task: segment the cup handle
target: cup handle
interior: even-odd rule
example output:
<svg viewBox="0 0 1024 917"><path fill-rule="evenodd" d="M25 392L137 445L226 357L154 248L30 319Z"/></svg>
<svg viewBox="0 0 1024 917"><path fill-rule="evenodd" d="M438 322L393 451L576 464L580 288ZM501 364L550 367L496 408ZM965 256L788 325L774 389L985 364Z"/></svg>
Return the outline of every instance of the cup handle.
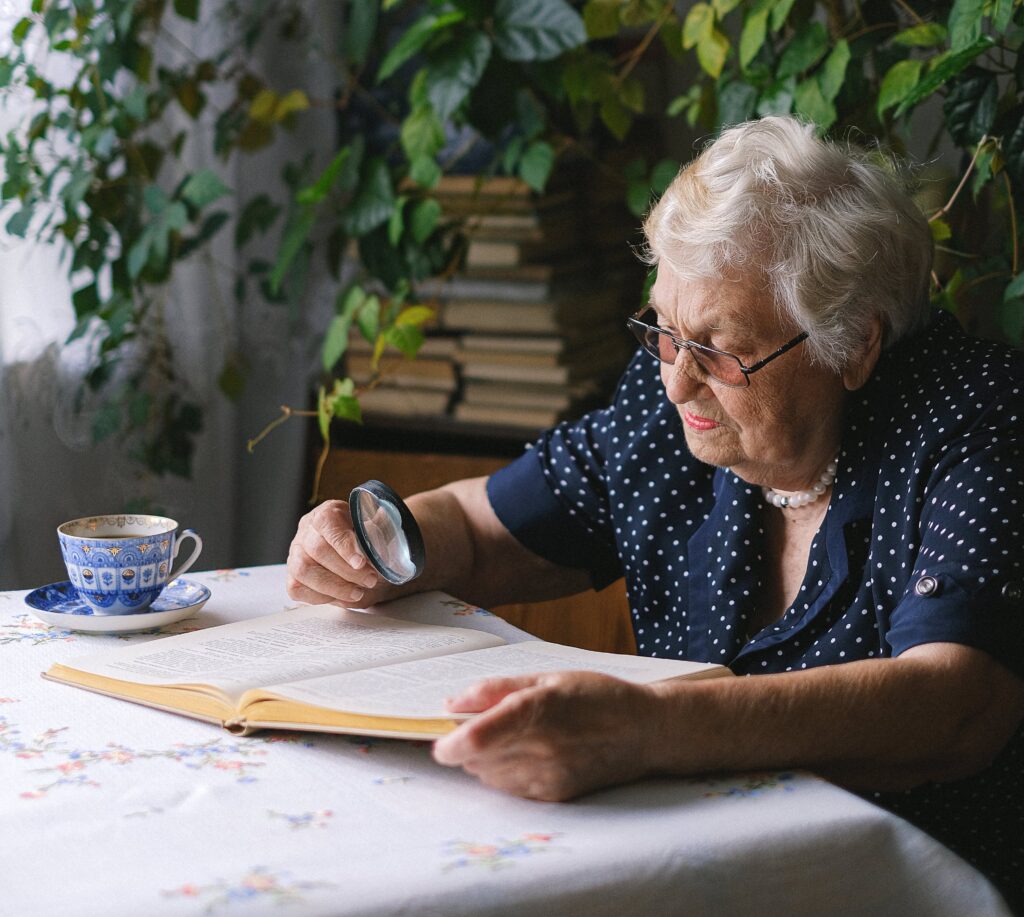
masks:
<svg viewBox="0 0 1024 917"><path fill-rule="evenodd" d="M168 578L169 582L182 575L189 569L190 569L198 558L202 550L203 542L200 536L193 529L184 529L180 534L176 540L172 560L176 559L178 554L183 540L190 537L195 541L195 547L191 554L178 569L172 572Z"/></svg>

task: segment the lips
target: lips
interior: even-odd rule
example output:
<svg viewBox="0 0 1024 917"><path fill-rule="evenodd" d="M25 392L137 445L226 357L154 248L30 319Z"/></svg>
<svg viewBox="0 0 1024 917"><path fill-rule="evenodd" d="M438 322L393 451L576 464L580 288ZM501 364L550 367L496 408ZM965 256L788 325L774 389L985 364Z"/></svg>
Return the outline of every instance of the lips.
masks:
<svg viewBox="0 0 1024 917"><path fill-rule="evenodd" d="M718 422L687 410L683 410L683 419L687 426L698 431L706 431L714 429L722 425Z"/></svg>

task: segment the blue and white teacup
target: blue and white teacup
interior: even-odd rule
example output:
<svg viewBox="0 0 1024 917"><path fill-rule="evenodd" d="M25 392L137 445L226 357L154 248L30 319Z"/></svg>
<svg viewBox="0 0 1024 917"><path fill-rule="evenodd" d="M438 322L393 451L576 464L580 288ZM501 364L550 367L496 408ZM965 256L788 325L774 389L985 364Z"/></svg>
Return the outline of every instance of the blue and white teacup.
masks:
<svg viewBox="0 0 1024 917"><path fill-rule="evenodd" d="M196 561L202 549L202 539L192 529L185 529L176 537L178 524L175 520L159 516L122 514L85 517L64 523L57 530L63 556L71 581L81 597L97 614L120 615L145 611L159 595L169 581L186 572ZM184 538L193 538L195 545L192 555L176 570L170 570Z"/></svg>

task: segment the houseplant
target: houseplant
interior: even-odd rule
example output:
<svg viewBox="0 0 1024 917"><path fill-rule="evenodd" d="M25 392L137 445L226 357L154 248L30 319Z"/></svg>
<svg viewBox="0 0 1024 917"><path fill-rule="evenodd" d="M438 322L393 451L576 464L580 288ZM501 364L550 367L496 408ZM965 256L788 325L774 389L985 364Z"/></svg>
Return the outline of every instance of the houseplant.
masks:
<svg viewBox="0 0 1024 917"><path fill-rule="evenodd" d="M242 257L235 290L242 301L255 292L301 310L306 272L318 260L338 278L335 311L323 329L317 417L325 445L334 418L359 419L358 389L335 371L354 331L372 340L377 357L388 346L414 356L431 313L419 290L423 281L458 266L462 226L447 217L433 192L441 176L473 150L484 172L512 174L539 192L564 155L599 157L598 150L626 142L637 119L682 118L700 134L754 116L794 111L833 135L857 134L897 150L946 148L959 172L931 216L941 254L934 298L971 327L1020 343L1024 318L1015 199L1024 183L1024 113L1021 8L1009 0L940 2L815 0L714 0L677 7L661 0L440 0L343 3L339 45L328 50L337 75L334 97L317 100L308 87L281 85L248 67L248 52L268 32L300 46L316 35L316 6L290 0L206 3L196 0L34 0L30 14L12 26L15 53L0 63L0 87L20 86L33 97L32 119L3 139L5 220L8 234L67 241L78 334L95 335L96 360L83 383L105 395L93 429L96 439L118 433L133 443L139 460L156 473L186 474L202 411L175 378L160 320L160 293L177 267L230 225L241 252L263 233L276 240L273 259ZM326 168L299 161L286 170L291 192L281 200L263 192L226 210L231 192L213 170L182 170L180 135L157 139L170 108L198 117L218 97L214 148L220 157L243 156L267 146L314 105L329 105L339 112L339 144ZM172 20L198 21L201 14L229 22L222 51L210 56L154 59L154 42ZM676 162L659 156L634 160L616 179L634 212L640 213L674 175ZM693 83L674 99L658 99L640 73L651 60L660 68L694 68ZM66 85L49 77L33 56L43 47L73 63ZM220 379L229 393L244 382L241 366L228 364Z"/></svg>

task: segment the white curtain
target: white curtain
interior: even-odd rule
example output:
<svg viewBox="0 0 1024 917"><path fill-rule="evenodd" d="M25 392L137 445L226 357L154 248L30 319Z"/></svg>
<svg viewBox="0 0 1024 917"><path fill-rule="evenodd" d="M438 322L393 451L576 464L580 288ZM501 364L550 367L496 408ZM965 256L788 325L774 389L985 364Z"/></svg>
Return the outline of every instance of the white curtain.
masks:
<svg viewBox="0 0 1024 917"><path fill-rule="evenodd" d="M112 440L92 445L90 412L77 413L72 409L88 344L62 345L73 323L68 280L55 249L36 243L0 238L0 588L27 588L65 578L55 532L58 523L86 514L119 511L129 497L144 496L205 539L199 569L283 561L299 515L304 511L308 423L293 420L262 443L253 456L245 451L246 440L278 415L278 405L305 406L316 349L305 324L293 321L286 308L253 300L237 307L232 293L235 256L228 227L210 250L176 271L167 294L166 316L178 374L188 380L193 397L204 405L204 425L194 458L192 481L169 477L145 479ZM265 155L232 159L226 166L213 158L210 134L214 113L195 124L182 113L176 129L187 128L186 167L216 167L241 203L260 190L269 190L283 201L280 166L310 149L322 164L330 158L335 132L330 108L303 116L300 130ZM281 89L300 84L322 99L333 96L333 72L317 58L295 59L267 47L259 53L276 67L270 82ZM218 389L217 381L226 352L245 353L251 372L242 399L232 403ZM179 38L200 56L219 46L218 24L208 3L203 25L184 29ZM329 309L330 283L320 276L308 283L306 318ZM0 42L29 1L0 0ZM25 100L8 99L0 114L0 131L25 120Z"/></svg>

